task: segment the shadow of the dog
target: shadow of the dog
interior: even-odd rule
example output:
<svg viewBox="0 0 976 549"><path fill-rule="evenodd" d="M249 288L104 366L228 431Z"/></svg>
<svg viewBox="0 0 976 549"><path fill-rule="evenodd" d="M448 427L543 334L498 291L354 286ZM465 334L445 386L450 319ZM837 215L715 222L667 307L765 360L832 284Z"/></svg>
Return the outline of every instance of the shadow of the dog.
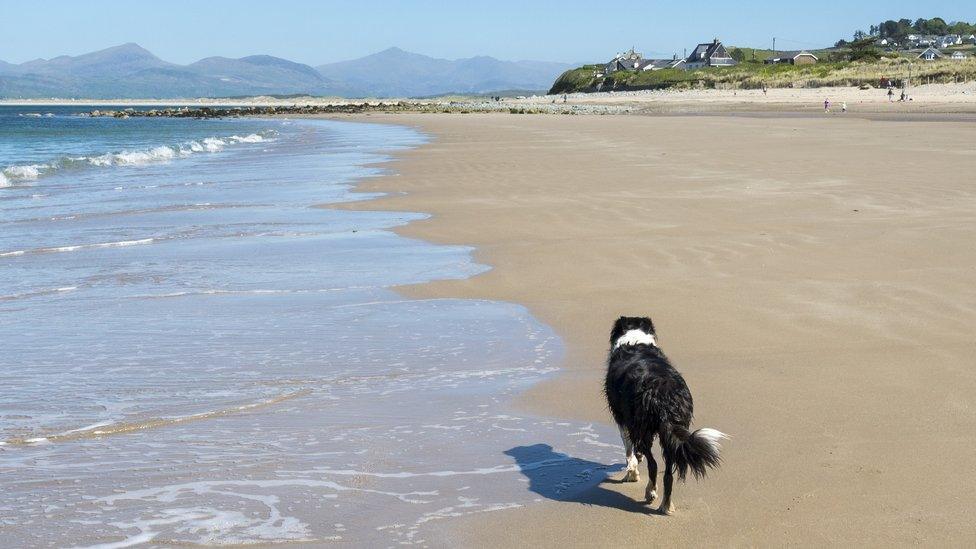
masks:
<svg viewBox="0 0 976 549"><path fill-rule="evenodd" d="M612 489L608 489L603 485L631 484L618 479L607 477L608 473L616 472L624 469L622 463L609 465L573 457L566 454L557 452L549 444L536 444L516 447L503 452L514 459L521 472L529 481L529 490L552 501L573 502L617 509L629 512L651 515L661 514L644 502Z"/></svg>

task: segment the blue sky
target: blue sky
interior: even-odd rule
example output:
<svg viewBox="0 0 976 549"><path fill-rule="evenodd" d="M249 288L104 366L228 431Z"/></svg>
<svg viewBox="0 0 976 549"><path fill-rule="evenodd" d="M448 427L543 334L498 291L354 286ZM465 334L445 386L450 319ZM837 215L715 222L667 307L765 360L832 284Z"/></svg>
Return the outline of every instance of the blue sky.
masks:
<svg viewBox="0 0 976 549"><path fill-rule="evenodd" d="M485 55L511 60L526 59L573 62L604 60L632 45L650 56L665 57L717 36L730 45L768 47L775 35L779 49L798 49L826 45L883 19L942 17L948 20L976 20L973 0L938 2L862 0L852 1L764 1L632 2L620 0L602 2L509 0L401 1L322 1L274 0L261 2L212 0L117 1L101 0L0 0L0 60L17 63L40 57L79 54L127 42L137 42L167 61L187 63L212 54L233 57L264 53L314 65L359 57L393 46L428 55L451 58Z"/></svg>

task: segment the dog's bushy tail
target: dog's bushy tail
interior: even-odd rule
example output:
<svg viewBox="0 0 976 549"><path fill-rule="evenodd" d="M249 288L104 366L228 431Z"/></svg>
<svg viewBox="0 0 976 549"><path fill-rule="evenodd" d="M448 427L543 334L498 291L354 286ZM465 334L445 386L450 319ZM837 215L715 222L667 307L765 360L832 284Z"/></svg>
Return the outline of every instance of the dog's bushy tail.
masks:
<svg viewBox="0 0 976 549"><path fill-rule="evenodd" d="M671 427L662 433L662 441L666 451L670 452L679 479L685 479L689 469L697 480L706 476L707 469L716 467L721 463L720 448L720 441L729 438L726 434L712 428L702 428L690 433L684 427Z"/></svg>

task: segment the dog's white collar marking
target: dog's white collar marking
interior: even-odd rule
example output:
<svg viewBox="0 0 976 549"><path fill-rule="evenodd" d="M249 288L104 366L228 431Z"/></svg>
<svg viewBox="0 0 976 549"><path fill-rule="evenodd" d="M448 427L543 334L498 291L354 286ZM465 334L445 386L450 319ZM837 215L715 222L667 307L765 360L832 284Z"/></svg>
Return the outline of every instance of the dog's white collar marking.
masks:
<svg viewBox="0 0 976 549"><path fill-rule="evenodd" d="M638 329L633 329L628 331L623 335L617 339L614 345L614 349L615 349L623 345L629 345L646 344L656 346L656 341L654 336Z"/></svg>

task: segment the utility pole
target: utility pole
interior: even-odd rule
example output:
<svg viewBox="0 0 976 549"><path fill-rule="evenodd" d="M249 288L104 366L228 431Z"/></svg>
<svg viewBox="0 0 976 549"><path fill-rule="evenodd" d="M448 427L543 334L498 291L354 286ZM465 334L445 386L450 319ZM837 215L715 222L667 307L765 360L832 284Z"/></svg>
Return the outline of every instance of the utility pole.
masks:
<svg viewBox="0 0 976 549"><path fill-rule="evenodd" d="M775 57L776 49L776 37L773 37L772 45L772 49Z"/></svg>

